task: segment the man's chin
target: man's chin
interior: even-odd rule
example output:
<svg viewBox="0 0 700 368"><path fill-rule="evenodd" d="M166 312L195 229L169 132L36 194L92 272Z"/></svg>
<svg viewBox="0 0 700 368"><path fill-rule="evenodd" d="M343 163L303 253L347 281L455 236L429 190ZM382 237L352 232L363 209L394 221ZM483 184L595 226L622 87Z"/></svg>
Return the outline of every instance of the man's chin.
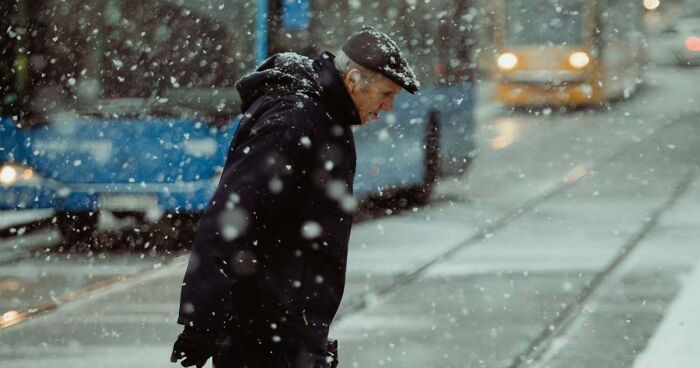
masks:
<svg viewBox="0 0 700 368"><path fill-rule="evenodd" d="M369 114L360 120L363 125L369 122L375 121L379 118L378 114Z"/></svg>

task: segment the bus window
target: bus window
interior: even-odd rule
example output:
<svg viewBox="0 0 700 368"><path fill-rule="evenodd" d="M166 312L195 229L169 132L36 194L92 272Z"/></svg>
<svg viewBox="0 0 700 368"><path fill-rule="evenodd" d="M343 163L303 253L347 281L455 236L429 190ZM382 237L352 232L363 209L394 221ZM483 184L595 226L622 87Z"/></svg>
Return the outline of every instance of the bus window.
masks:
<svg viewBox="0 0 700 368"><path fill-rule="evenodd" d="M584 43L585 27L585 10L586 2L578 0L507 0L505 9L507 18L506 37L506 46L514 46L548 44L577 45Z"/></svg>
<svg viewBox="0 0 700 368"><path fill-rule="evenodd" d="M29 51L28 74L30 90L21 108L34 120L46 120L57 114L70 111L85 115L122 115L127 112L154 115L192 115L197 118L221 117L227 121L237 113L234 84L239 77L255 65L251 37L240 37L240 34L252 33L254 8L241 2L221 1L163 2L145 2L133 0L110 0L86 6L83 2L50 0L46 1L22 2L28 7L24 21L28 26L27 47ZM220 11L225 4L227 12Z"/></svg>

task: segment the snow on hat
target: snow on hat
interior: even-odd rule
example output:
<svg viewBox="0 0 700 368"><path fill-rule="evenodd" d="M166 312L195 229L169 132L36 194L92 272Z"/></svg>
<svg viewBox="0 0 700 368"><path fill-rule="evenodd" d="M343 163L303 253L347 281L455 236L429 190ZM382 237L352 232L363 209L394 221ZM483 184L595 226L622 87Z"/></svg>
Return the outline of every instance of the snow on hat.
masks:
<svg viewBox="0 0 700 368"><path fill-rule="evenodd" d="M412 69L407 62L396 43L387 35L374 29L369 27L349 37L342 46L342 50L351 60L364 67L377 72L392 80L409 92L413 94L419 89L420 85Z"/></svg>

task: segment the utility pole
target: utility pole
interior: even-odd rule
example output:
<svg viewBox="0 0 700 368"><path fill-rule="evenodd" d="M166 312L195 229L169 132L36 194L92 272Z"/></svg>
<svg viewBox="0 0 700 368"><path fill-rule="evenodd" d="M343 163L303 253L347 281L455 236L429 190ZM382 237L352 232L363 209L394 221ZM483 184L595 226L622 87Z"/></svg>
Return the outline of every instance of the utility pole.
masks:
<svg viewBox="0 0 700 368"><path fill-rule="evenodd" d="M106 6L105 0L93 0L87 12L89 20L85 30L89 36L85 38L87 50L82 60L82 65L86 73L82 78L75 77L79 79L75 93L81 105L88 106L95 104L103 93L100 79L103 61L105 32L104 17ZM113 0L107 0L109 3ZM115 6L117 4L109 4Z"/></svg>
<svg viewBox="0 0 700 368"><path fill-rule="evenodd" d="M269 41L268 48L268 55L270 55L281 52L286 51L284 44L283 19L284 14L283 1L285 0L269 0L269 11L268 18L269 30L268 37Z"/></svg>
<svg viewBox="0 0 700 368"><path fill-rule="evenodd" d="M257 4L256 19L256 27L255 52L256 64L259 64L271 55L281 50L281 43L280 45L283 11L283 7L282 0L258 0Z"/></svg>
<svg viewBox="0 0 700 368"><path fill-rule="evenodd" d="M18 11L19 5L17 0L0 3L0 34L3 34L0 39L0 109L3 116L18 115L17 107L19 98L17 94L18 85L16 77L16 72L15 65L18 54L17 33L18 23Z"/></svg>
<svg viewBox="0 0 700 368"><path fill-rule="evenodd" d="M29 62L28 58L29 48L28 30L30 26L28 16L28 7L27 0L16 0L16 15L14 24L15 32L15 47L13 51L14 61L12 67L14 74L14 84L16 96L16 104L12 107L13 113L17 114L21 120L26 113L21 107L27 105L29 96L28 92L29 72Z"/></svg>

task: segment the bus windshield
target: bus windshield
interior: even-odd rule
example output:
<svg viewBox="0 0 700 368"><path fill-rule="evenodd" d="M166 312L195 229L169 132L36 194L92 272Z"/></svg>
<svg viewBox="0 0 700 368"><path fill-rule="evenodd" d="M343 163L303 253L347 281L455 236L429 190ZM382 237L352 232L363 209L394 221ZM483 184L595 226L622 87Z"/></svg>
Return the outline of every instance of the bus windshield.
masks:
<svg viewBox="0 0 700 368"><path fill-rule="evenodd" d="M506 46L516 46L545 44L564 45L578 45L584 42L585 7L586 1L576 0L506 0Z"/></svg>
<svg viewBox="0 0 700 368"><path fill-rule="evenodd" d="M114 111L135 112L157 115L233 116L236 112L236 99L233 87L238 77L254 63L249 37L241 37L248 25L236 7L240 1L221 0L203 1L166 1L148 2L129 0L112 0L95 2L46 0L33 2L20 2L10 6L3 6L3 16L14 13L17 24L10 28L15 37L12 45L4 45L7 54L14 54L12 64L16 66L15 78L3 81L4 89L12 89L17 95L23 115L46 116L67 110L94 115L121 115ZM139 109L133 110L122 108L135 102ZM239 21L232 20L230 14L235 14ZM221 11L225 4L227 12Z"/></svg>

